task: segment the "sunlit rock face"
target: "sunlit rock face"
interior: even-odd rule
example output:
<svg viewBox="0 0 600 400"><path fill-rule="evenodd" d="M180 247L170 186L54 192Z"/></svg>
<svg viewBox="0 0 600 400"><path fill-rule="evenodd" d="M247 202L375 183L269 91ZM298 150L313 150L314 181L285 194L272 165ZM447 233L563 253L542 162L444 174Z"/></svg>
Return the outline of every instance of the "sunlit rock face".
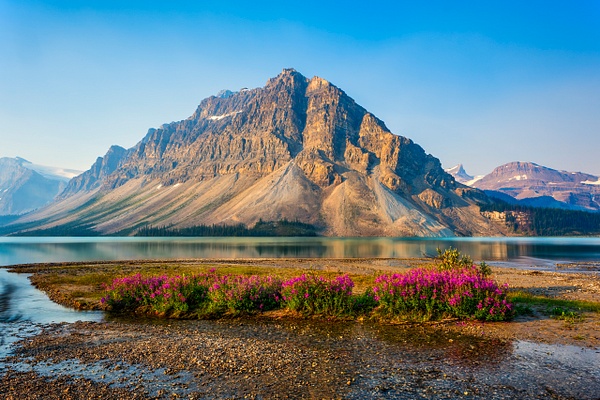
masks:
<svg viewBox="0 0 600 400"><path fill-rule="evenodd" d="M442 169L439 161L409 139L391 133L382 122L334 85L319 77L309 79L292 69L287 69L260 88L236 92L226 91L203 100L191 117L150 130L138 144L129 150L112 149L112 154L100 159L77 182L73 182L60 200L32 218L45 218L48 225L85 223L102 233L134 233L137 228L146 225L184 227L205 224L224 224L243 223L250 226L258 221L295 220L312 224L324 235L347 236L420 236L495 235L503 233L502 229L481 216L477 202L487 200L481 192L461 185Z"/></svg>

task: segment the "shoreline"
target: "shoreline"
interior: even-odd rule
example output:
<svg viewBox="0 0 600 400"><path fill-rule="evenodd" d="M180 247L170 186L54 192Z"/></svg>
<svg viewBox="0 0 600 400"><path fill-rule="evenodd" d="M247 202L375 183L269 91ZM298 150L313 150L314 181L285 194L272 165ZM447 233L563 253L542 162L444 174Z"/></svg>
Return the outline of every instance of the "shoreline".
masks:
<svg viewBox="0 0 600 400"><path fill-rule="evenodd" d="M309 318L282 312L269 312L253 316L203 320L176 320L155 318L107 316L104 321L46 324L31 336L21 338L12 355L0 360L0 391L7 399L36 398L156 399L187 398L408 398L545 399L593 399L600 389L597 366L600 361L600 312L583 312L584 320L571 323L549 317L541 307L532 306L533 315L520 315L511 322L443 321L418 324L396 324L371 321L350 321ZM361 277L383 272L402 272L419 265L430 263L432 259L278 259L214 260L183 260L178 263L169 260L32 264L2 268L32 274L29 280L59 304L92 308L93 304L82 302L74 295L86 285L56 283L70 276L79 277L94 272L96 277L116 273L126 275L136 271L191 271L216 267L227 271L239 268L248 271L269 269L292 274L302 268L324 273L349 273ZM517 290L551 298L600 302L600 279L597 275L492 267L492 278Z"/></svg>
<svg viewBox="0 0 600 400"><path fill-rule="evenodd" d="M200 268L236 268L273 269L283 271L304 269L330 273L364 275L374 275L378 273L403 272L411 268L431 263L431 258L316 258L298 258L222 259L142 260L24 264L4 267L7 271L32 274L29 279L33 286L44 292L53 302L78 310L107 310L99 301L94 302L84 298L73 296L74 292L80 291L82 287L66 285L62 287L49 281L48 277L58 271L79 273L83 270L96 270L98 274L118 267L121 275L127 275L143 268L159 268L163 273L175 267L192 270ZM547 310L534 306L531 315L518 315L514 320L507 322L492 322L470 321L424 324L433 326L446 325L445 329L468 334L491 336L503 340L528 340L540 343L561 344L600 349L600 312L582 312L583 320L572 324L545 315ZM563 263L563 268L569 272L497 266L492 266L492 278L500 284L508 283L510 290L518 290L532 295L564 300L600 302L600 275L580 271L574 272L568 269L569 264L581 265L583 263ZM243 318L294 319L303 317L277 310ZM585 262L595 267L598 262ZM380 322L385 325L394 323Z"/></svg>

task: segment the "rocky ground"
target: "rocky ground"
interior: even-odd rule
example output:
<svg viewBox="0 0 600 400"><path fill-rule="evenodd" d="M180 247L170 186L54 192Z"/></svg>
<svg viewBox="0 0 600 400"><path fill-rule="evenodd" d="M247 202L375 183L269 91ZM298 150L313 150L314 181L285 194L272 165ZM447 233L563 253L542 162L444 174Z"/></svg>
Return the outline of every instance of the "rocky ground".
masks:
<svg viewBox="0 0 600 400"><path fill-rule="evenodd" d="M13 354L0 362L0 397L10 399L161 399L180 398L203 399L242 398L399 398L471 398L510 399L525 398L588 399L600 398L600 320L597 313L584 313L584 319L573 324L553 319L534 309L532 315L522 316L510 323L447 323L417 326L298 319L276 314L249 319L228 319L213 321L186 321L109 319L103 322L45 325L41 333L22 341ZM597 275L497 268L493 272L498 282L507 282L514 288L560 298L600 301L600 281ZM359 271L369 264L357 261L345 262L317 260L312 268ZM377 264L377 270L405 268L402 261ZM288 261L285 266L295 267L299 261ZM265 265L282 262L262 260Z"/></svg>

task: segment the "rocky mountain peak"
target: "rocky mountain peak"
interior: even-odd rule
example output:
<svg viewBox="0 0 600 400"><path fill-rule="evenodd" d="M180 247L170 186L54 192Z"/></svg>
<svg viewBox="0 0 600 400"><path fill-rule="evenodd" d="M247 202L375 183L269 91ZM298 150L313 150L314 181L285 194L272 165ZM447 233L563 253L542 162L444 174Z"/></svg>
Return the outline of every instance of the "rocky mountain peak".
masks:
<svg viewBox="0 0 600 400"><path fill-rule="evenodd" d="M316 92L334 87L330 82L320 77L316 76L309 80L308 88L307 88L309 92Z"/></svg>
<svg viewBox="0 0 600 400"><path fill-rule="evenodd" d="M539 171L541 166L532 162L528 162L514 161L516 162L511 162L500 166L496 168L492 172L492 174L499 175L509 173L524 172L522 173L530 172Z"/></svg>
<svg viewBox="0 0 600 400"><path fill-rule="evenodd" d="M269 79L266 84L265 89L274 88L280 88L285 87L292 88L300 86L306 86L307 78L292 68L283 69L283 70L280 74L275 77Z"/></svg>
<svg viewBox="0 0 600 400"><path fill-rule="evenodd" d="M474 177L468 174L464 168L463 164L459 164L455 166L447 169L445 169L445 171L453 176L457 181L461 183L466 184L474 179Z"/></svg>
<svg viewBox="0 0 600 400"><path fill-rule="evenodd" d="M252 225L257 221L296 220L315 225L326 235L445 235L487 232L488 226L471 199L478 197L475 190L460 186L441 167L440 162L408 138L392 134L383 122L359 105L342 90L321 77L307 78L293 69L285 69L261 88L223 93L203 99L190 118L149 130L145 137L131 149L112 148L85 173L73 180L63 195L67 197L82 192L91 193L86 201L97 192L98 201L89 203L79 211L86 221L97 219L98 230L111 233L145 224L159 224L177 226L241 223ZM44 218L57 218L50 208ZM80 217L68 215L69 220Z"/></svg>
<svg viewBox="0 0 600 400"><path fill-rule="evenodd" d="M218 92L215 97L222 98L226 99L232 96L238 92L233 92L229 90L225 89Z"/></svg>

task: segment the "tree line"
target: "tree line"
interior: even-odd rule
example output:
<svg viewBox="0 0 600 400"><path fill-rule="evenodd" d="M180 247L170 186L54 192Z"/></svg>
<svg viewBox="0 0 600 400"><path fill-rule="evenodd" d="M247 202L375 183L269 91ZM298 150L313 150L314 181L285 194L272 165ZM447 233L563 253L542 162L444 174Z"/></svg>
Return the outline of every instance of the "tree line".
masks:
<svg viewBox="0 0 600 400"><path fill-rule="evenodd" d="M596 235L600 235L600 213L574 210L569 210L554 208L542 208L519 205L513 205L496 199L494 202L486 204L480 206L481 211L491 211L504 212L506 216L506 224L513 232L537 236L575 236Z"/></svg>
<svg viewBox="0 0 600 400"><path fill-rule="evenodd" d="M162 236L205 237L215 236L236 237L254 237L277 236L317 236L317 230L313 225L300 222L284 219L279 221L266 221L259 220L252 228L248 228L245 224L221 225L200 225L182 228L175 228L171 226L155 226L149 225L139 228L135 235L136 236L158 237Z"/></svg>

